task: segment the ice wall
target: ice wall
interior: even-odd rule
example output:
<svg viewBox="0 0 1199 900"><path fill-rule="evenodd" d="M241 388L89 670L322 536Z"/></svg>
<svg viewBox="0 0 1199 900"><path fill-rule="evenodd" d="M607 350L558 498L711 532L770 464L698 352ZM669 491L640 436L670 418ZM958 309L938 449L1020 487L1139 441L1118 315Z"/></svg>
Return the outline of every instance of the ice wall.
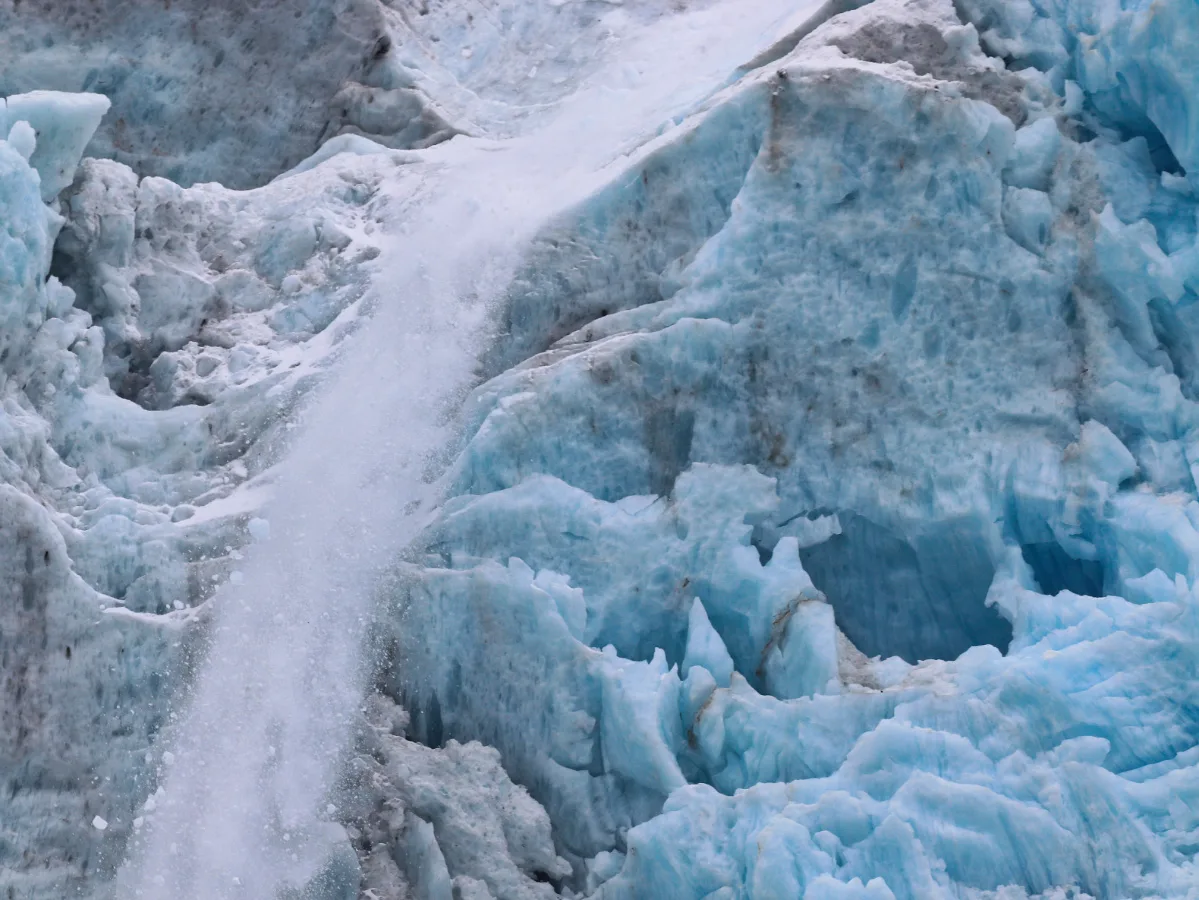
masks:
<svg viewBox="0 0 1199 900"><path fill-rule="evenodd" d="M1186 896L1192 885L1190 774L1194 527L1189 308L1195 298L1196 202L1184 159L1193 6L1115 10L1067 3L1028 22L1017 5L997 4L989 14L1042 37L1054 16L1068 36L1063 52L1044 61L997 49L1002 28L979 13L976 26L947 4L875 2L830 21L710 102L537 246L507 318L519 355L542 351L482 385L468 405L474 433L458 464L458 490L431 545L434 568L401 607L392 679L426 741L475 736L492 743L550 812L565 850L604 897Z"/></svg>
<svg viewBox="0 0 1199 900"><path fill-rule="evenodd" d="M1145 4L877 1L845 13L759 4L699 7L651 31L664 7L514 4L372 8L388 46L364 68L328 74L346 104L310 134L345 136L290 175L249 193L147 178L113 160L88 160L57 200L102 100L19 100L49 117L25 129L7 122L4 379L3 662L0 885L18 896L103 895L115 867L180 777L162 751L207 632L213 590L256 578L242 552L273 489L304 398L402 260L427 205L481 158L527 155L505 174L564 172L580 157L601 174L548 192L519 181L535 209L451 451L436 463L450 495L409 554L377 546L362 559L389 572L370 635L379 659L365 714L347 714L345 778L331 791L324 896L692 898L1187 897L1194 889L1196 561L1194 302L1199 291L1193 100L1199 20L1189 0ZM278 140L300 104L253 139L238 135L264 180L307 154ZM228 175L230 151L199 132L178 145L182 181ZM390 452L341 474L359 489L391 471ZM254 638L289 665L286 621ZM641 34L639 63L605 70ZM395 153L457 130L479 136ZM126 160L157 172L143 142Z"/></svg>
<svg viewBox="0 0 1199 900"><path fill-rule="evenodd" d="M9 140L3 144L5 229L2 347L5 602L0 633L3 723L0 891L27 898L101 891L121 861L142 807L165 770L163 745L150 752L155 735L177 715L209 622L206 602L220 584L235 581L249 522L271 489L276 461L287 446L296 409L361 311L368 266L380 253L370 238L378 183L398 166L392 157L364 160L353 173L330 167L244 196L212 184L188 190L160 179L142 180L118 162L77 159L108 103L102 96L37 92L6 99Z"/></svg>
<svg viewBox="0 0 1199 900"><path fill-rule="evenodd" d="M0 8L0 95L43 89L102 93L111 99L114 111L97 130L87 155L115 159L143 175L163 176L183 185L213 181L237 190L257 186L306 159L334 135L363 136L393 148L421 148L459 134L512 135L514 123L536 115L575 87L582 75L597 68L613 32L606 21L613 11L607 4L483 0L466 7L456 0L268 0L251 4L204 0L99 0L5 0ZM618 17L643 25L673 7L665 0L642 0L619 10Z"/></svg>
<svg viewBox="0 0 1199 900"><path fill-rule="evenodd" d="M139 174L164 176L186 185L215 180L235 189L259 185L314 151L328 120L330 102L345 80L354 80L370 63L384 32L376 0L338 0L331 2L208 3L204 2L56 2L52 0L23 0L0 4L4 63L0 63L0 94L41 89L96 92L110 96L115 108L93 139L88 155L111 157L135 168Z"/></svg>

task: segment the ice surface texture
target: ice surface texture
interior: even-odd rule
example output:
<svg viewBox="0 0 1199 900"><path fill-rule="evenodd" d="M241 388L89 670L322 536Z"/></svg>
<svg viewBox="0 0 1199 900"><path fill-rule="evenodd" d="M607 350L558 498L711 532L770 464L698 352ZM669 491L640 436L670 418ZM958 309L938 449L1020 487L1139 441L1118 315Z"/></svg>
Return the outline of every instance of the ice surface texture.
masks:
<svg viewBox="0 0 1199 900"><path fill-rule="evenodd" d="M663 135L633 172L561 222L535 249L507 316L517 358L543 351L482 385L469 404L473 434L457 466L460 497L448 505L433 545L442 567L424 574L395 630L394 678L427 742L475 736L500 748L510 771L547 805L566 853L585 860L603 898L684 897L1186 896L1194 883L1189 751L1197 742L1191 702L1195 553L1193 354L1197 201L1185 158L1199 16L1192 3L1123 11L1062 3L1063 50L1038 69L1005 64L989 44L947 4L877 2L831 20ZM1169 21L1171 52L1145 37ZM1118 96L1104 94L1121 72L1132 86Z"/></svg>
<svg viewBox="0 0 1199 900"><path fill-rule="evenodd" d="M367 728L338 813L359 856L331 866L329 897L358 875L376 896L678 898L858 898L1189 897L1199 882L1199 720L1192 701L1199 644L1199 416L1199 135L1199 7L1189 0L1152 3L878 0L812 28L804 23L693 109L635 146L609 183L541 229L511 290L466 415L451 498L380 611L378 686L411 711L411 725ZM399 38L342 96L390 111L385 123L300 120L354 150L248 193L144 178L114 161L89 160L58 202L54 186L79 155L97 101L26 99L33 135L10 120L0 152L3 414L0 421L3 707L0 884L23 896L63 896L68 885L99 893L157 776L144 754L180 684L210 588L227 577L296 405L355 307L371 254L376 186L420 170L420 158L375 151L461 130L499 133L556 96L555 73L591 65L584 40L524 57L475 38L445 3L407 33L378 9L389 35L438 34L449 50L417 66ZM485 6L530 38L589 32L585 4ZM183 181L224 175L229 153L199 131L170 151ZM305 157L270 127L247 146L264 180ZM156 94L133 84L116 109ZM135 112L127 127L173 133ZM531 107L505 121L498 109L515 100Z"/></svg>
<svg viewBox="0 0 1199 900"><path fill-rule="evenodd" d="M109 96L114 108L90 144L89 155L115 158L143 175L164 176L186 186L211 180L236 189L258 186L303 160L334 135L357 135L396 148L425 147L460 133L509 133L506 121L529 114L569 90L595 60L609 31L600 23L611 10L605 4L489 0L467 8L456 0L273 0L249 4L224 0L133 0L3 0L0 11L0 95L43 89L92 92ZM672 5L666 0L642 0L628 9L634 19L647 19Z"/></svg>
<svg viewBox="0 0 1199 900"><path fill-rule="evenodd" d="M0 268L0 472L4 483L0 527L5 593L0 609L0 658L3 666L0 738L0 891L23 897L59 897L111 874L163 757L147 752L190 668L202 603L233 570L266 473L287 442L287 417L360 307L365 263L379 253L363 230L379 177L396 163L384 158L343 178L335 166L242 196L213 185L187 190L158 179L141 180L118 162L89 160L76 170L81 152L109 103L102 97L41 92L6 99L7 142L0 144L0 200L6 214Z"/></svg>

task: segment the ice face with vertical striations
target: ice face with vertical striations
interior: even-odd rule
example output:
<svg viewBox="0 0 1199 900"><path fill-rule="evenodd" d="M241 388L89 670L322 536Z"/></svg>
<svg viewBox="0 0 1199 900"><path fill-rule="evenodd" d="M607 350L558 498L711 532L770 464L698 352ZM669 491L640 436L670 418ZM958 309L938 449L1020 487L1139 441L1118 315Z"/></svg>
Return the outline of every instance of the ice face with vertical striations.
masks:
<svg viewBox="0 0 1199 900"><path fill-rule="evenodd" d="M103 4L54 16L30 0L4 11L0 162L0 824L0 897L615 900L1190 898L1199 894L1199 718L1193 702L1199 646L1199 12L1192 0L874 0L870 2L311 2L290 11L216 9L201 22L186 1L119 23ZM212 85L229 92L223 114L210 109Z"/></svg>

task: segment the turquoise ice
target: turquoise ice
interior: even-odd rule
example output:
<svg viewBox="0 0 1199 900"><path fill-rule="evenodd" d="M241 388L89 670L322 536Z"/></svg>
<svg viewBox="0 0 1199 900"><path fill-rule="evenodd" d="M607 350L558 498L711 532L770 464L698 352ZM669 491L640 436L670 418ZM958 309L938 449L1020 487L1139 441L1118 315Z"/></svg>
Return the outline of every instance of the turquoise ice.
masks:
<svg viewBox="0 0 1199 900"><path fill-rule="evenodd" d="M105 160L114 122L98 94L14 93L0 117L0 481L0 887L21 897L108 896L124 859L149 859L139 890L198 871L229 898L285 882L320 897L842 900L1196 897L1199 817L1199 487L1199 8L1191 1L876 0L856 7L746 2L671 12L663 4L510 4L481 6L517 38L461 21L442 3L418 19L356 5L343 21L371 24L369 52L307 161L280 128L295 107L228 141L274 157L255 160L252 192L192 182L230 165L222 147L179 131L192 96L184 83L122 82L113 103L174 99L161 125L177 147L161 166L141 144ZM211 785L203 753L178 743L200 644L234 621L245 631L223 681L352 668L363 643L370 697L359 707L356 682L277 692L307 716L260 728L197 743L263 754L220 767L246 798L241 812L187 807ZM233 870L245 842L206 840L277 826L258 871ZM73 78L54 42L26 50L27 79ZM292 587L264 617L273 572ZM436 340L390 344L420 327ZM495 295L487 319L467 300ZM337 423L312 438L304 422Z"/></svg>

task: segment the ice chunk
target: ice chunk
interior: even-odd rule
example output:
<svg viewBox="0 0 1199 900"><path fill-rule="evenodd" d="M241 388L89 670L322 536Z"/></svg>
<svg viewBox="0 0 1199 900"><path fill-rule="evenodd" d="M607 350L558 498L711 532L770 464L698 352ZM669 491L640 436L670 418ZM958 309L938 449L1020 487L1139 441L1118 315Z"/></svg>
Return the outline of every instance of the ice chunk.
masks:
<svg viewBox="0 0 1199 900"><path fill-rule="evenodd" d="M395 732L395 722L404 712L376 694L369 701L371 723L358 748L361 754L352 769L354 775L340 804L345 811L370 806L370 817L362 824L382 841L378 846L402 861L404 870L386 875L380 862L364 859L366 878L363 889L385 889L389 877L416 886L425 876L425 860L439 872L433 847L426 842L430 830L455 891L468 882L479 897L542 899L554 895L545 880L563 878L571 867L554 852L549 820L542 808L520 787L512 784L500 764L499 753L476 743L462 744L452 740L437 750L408 741ZM392 812L402 807L420 823ZM412 854L412 843L427 845Z"/></svg>
<svg viewBox="0 0 1199 900"><path fill-rule="evenodd" d="M1009 187L1004 191L1003 218L1009 236L1028 251L1040 255L1049 239L1054 213L1050 197L1043 191L1018 187Z"/></svg>
<svg viewBox="0 0 1199 900"><path fill-rule="evenodd" d="M452 886L443 855L437 842L433 826L418 816L408 814L405 819L407 836L405 847L405 861L410 880L418 896L430 900L452 900Z"/></svg>
<svg viewBox="0 0 1199 900"><path fill-rule="evenodd" d="M1078 443L1079 459L1095 476L1111 485L1116 486L1136 474L1137 464L1133 455L1106 426L1096 420L1090 420L1082 425L1082 433Z"/></svg>
<svg viewBox="0 0 1199 900"><path fill-rule="evenodd" d="M683 743L681 721L679 717L681 683L675 669L667 670L664 654L659 649L651 662L632 662L619 659L610 646L604 653L603 714L601 721L602 747L607 766L635 782L664 796L687 783L676 760Z"/></svg>
<svg viewBox="0 0 1199 900"><path fill-rule="evenodd" d="M728 687L730 677L734 669L733 661L719 635L711 625L700 599L696 597L691 606L687 637L686 651L680 672L685 678L692 666L701 666L711 673L720 687Z"/></svg>
<svg viewBox="0 0 1199 900"><path fill-rule="evenodd" d="M264 542L268 540L270 536L270 525L268 520L259 517L255 517L250 519L247 525L247 530L252 538L257 542Z"/></svg>
<svg viewBox="0 0 1199 900"><path fill-rule="evenodd" d="M767 651L764 663L767 688L772 695L781 699L793 699L823 693L835 693L839 690L838 675L838 636L833 607L821 600L800 600L775 623L775 637Z"/></svg>
<svg viewBox="0 0 1199 900"><path fill-rule="evenodd" d="M894 900L895 896L881 876L874 878L864 885L860 878L855 877L847 882L840 881L829 875L820 874L808 885L804 894L805 900L859 900Z"/></svg>
<svg viewBox="0 0 1199 900"><path fill-rule="evenodd" d="M7 141L18 153L28 161L36 149L37 143L36 133L31 125L23 120L13 124L9 131Z"/></svg>
<svg viewBox="0 0 1199 900"><path fill-rule="evenodd" d="M1030 189L1043 192L1049 187L1051 174L1062 144L1061 136L1054 118L1046 116L1016 131L1012 152L1004 172L1004 180L1013 187Z"/></svg>
<svg viewBox="0 0 1199 900"><path fill-rule="evenodd" d="M0 133L10 133L17 122L28 122L36 134L36 147L28 157L41 178L41 197L47 202L53 199L71 183L85 148L112 104L103 94L79 94L50 91L34 91L29 93L13 95L4 100Z"/></svg>
<svg viewBox="0 0 1199 900"><path fill-rule="evenodd" d="M1160 248L1156 231L1150 222L1143 219L1131 225L1125 225L1116 217L1112 205L1108 204L1100 215L1096 249L1100 269L1106 279L1127 303L1143 305L1157 297L1175 302L1181 298L1184 288L1171 260ZM1124 312L1130 319L1137 314L1130 308Z"/></svg>
<svg viewBox="0 0 1199 900"><path fill-rule="evenodd" d="M543 569L533 578L533 584L553 597L559 612L571 633L577 639L583 639L586 631L587 617L587 608L582 589L571 587L568 577Z"/></svg>

